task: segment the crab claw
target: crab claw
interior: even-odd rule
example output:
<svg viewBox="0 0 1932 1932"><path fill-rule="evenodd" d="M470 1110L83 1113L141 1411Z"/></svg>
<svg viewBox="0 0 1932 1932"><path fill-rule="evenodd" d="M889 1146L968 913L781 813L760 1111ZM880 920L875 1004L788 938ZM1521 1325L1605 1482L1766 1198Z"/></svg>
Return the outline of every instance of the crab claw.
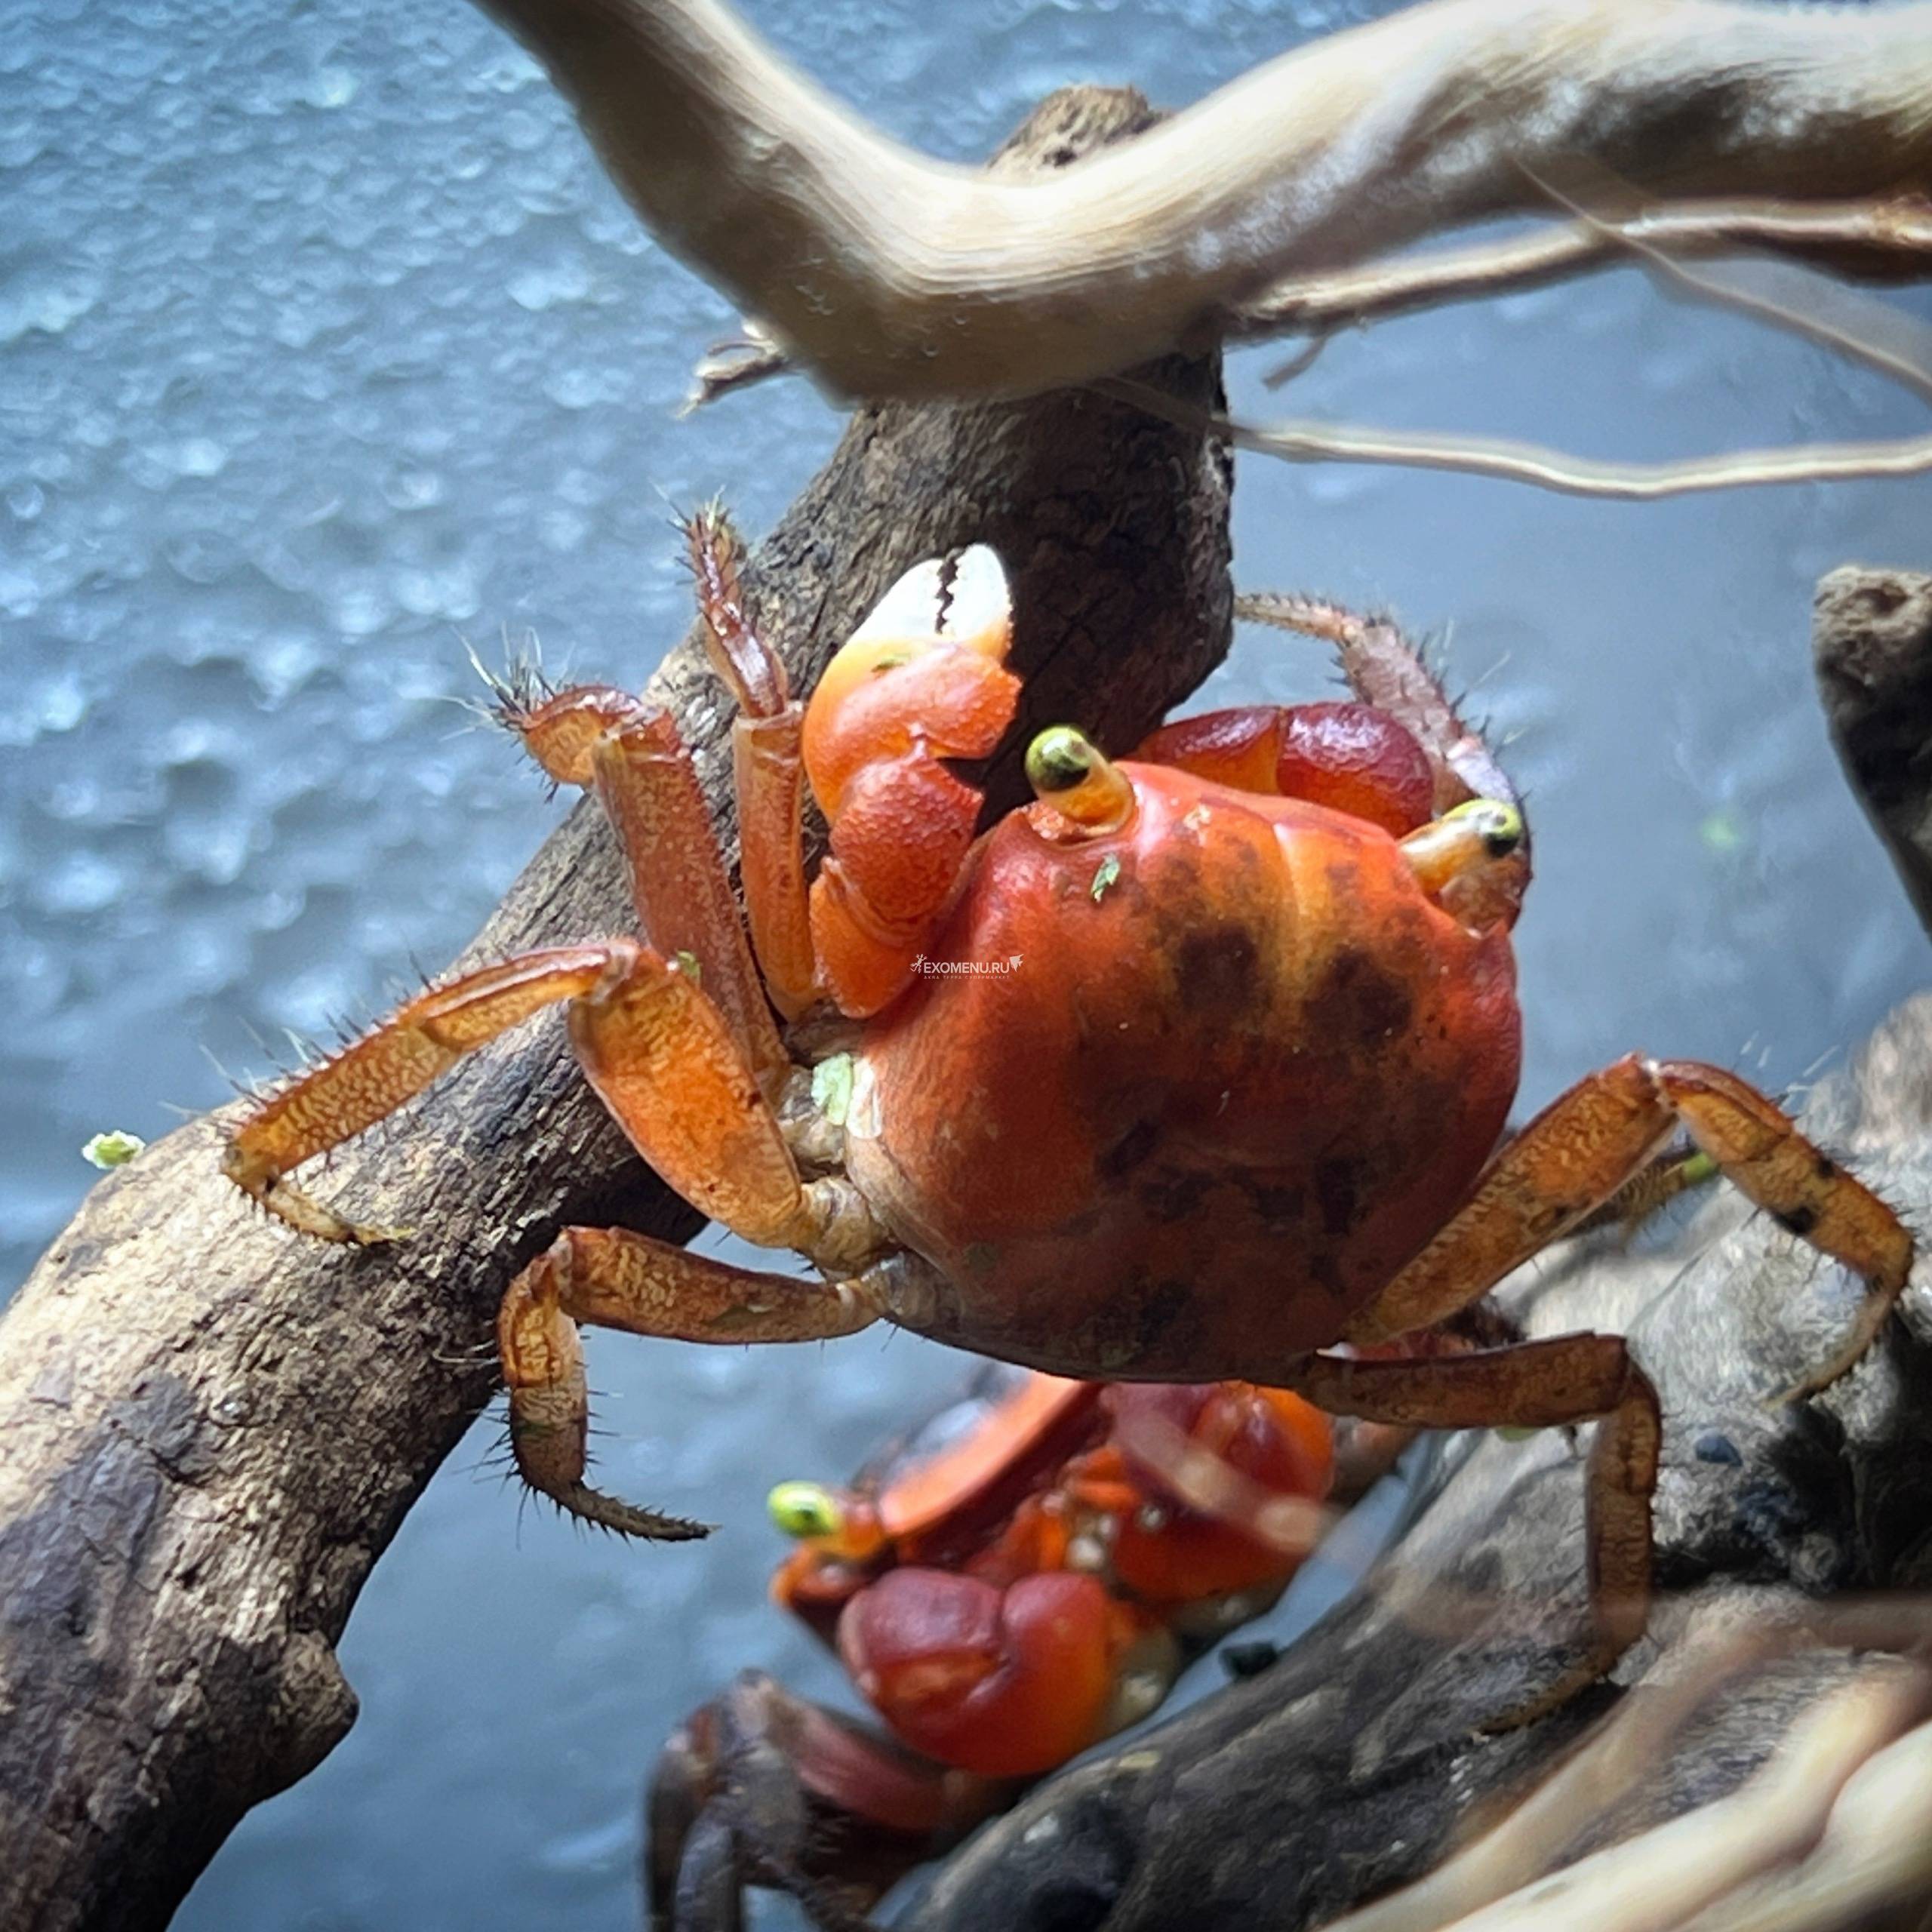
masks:
<svg viewBox="0 0 1932 1932"><path fill-rule="evenodd" d="M987 545L977 543L949 558L928 558L900 577L852 636L851 643L932 638L981 651L996 663L1003 661L1010 641L1011 605L1008 581L996 553Z"/></svg>
<svg viewBox="0 0 1932 1932"><path fill-rule="evenodd" d="M808 777L830 829L829 852L811 891L813 946L826 988L847 1015L863 1017L879 1011L905 984L956 881L977 829L982 794L955 776L941 760L986 758L996 748L1017 709L1020 681L1003 667L1011 635L1011 596L1004 569L990 549L975 545L952 560L928 560L902 577L829 664L805 712L801 749Z"/></svg>
<svg viewBox="0 0 1932 1932"><path fill-rule="evenodd" d="M1330 1492L1334 1468L1332 1429L1327 1417L1294 1395L1238 1383L1207 1385L1115 1385L1106 1394L1115 1438L1146 1503L1121 1518L1111 1552L1115 1573L1139 1597L1152 1604L1183 1604L1286 1583L1304 1553L1269 1529L1282 1501L1306 1503L1305 1536L1312 1546L1318 1506Z"/></svg>
<svg viewBox="0 0 1932 1932"><path fill-rule="evenodd" d="M869 763L892 759L921 743L939 757L982 758L991 754L1011 720L1020 681L1003 668L1011 637L1011 602L1004 570L990 548L974 545L948 568L943 559L928 560L901 577L828 664L806 710L802 752L814 795L829 819L838 815L854 775Z"/></svg>
<svg viewBox="0 0 1932 1932"><path fill-rule="evenodd" d="M1033 1776L1053 1768L1105 1734L1112 1703L1122 1636L1103 1587L1091 1575L1063 1571L1029 1574L1003 1591L971 1576L910 1567L890 1571L851 1601L838 1625L840 1655L859 1687L901 1740L939 1761L989 1778Z"/></svg>

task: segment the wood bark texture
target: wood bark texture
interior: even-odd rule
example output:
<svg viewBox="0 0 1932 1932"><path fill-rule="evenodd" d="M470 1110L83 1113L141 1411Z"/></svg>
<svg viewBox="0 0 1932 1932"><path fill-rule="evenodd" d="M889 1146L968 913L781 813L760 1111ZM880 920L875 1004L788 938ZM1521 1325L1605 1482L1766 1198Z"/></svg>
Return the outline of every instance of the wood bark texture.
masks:
<svg viewBox="0 0 1932 1932"><path fill-rule="evenodd" d="M340 1153L321 1189L415 1237L361 1252L312 1244L250 1212L218 1169L230 1109L183 1128L97 1187L0 1322L0 1916L9 1932L159 1927L244 1811L307 1772L344 1734L356 1709L333 1647L365 1577L430 1475L494 1390L494 1310L509 1276L568 1222L616 1223L683 1238L697 1219L645 1171L580 1084L554 1015L474 1056L394 1126ZM860 412L826 468L755 552L745 575L747 601L803 689L893 579L921 558L974 540L994 544L1013 576L1026 719L1079 717L1116 749L1130 745L1219 661L1230 632L1227 453L1202 438L1090 395L1060 394L1025 405L889 407ZM616 850L596 811L581 804L549 839L458 964L631 928ZM1152 122L1138 96L1085 88L1045 103L994 165L1008 172L1059 165ZM728 835L728 703L688 638L651 682L697 749L707 792ZM1204 357L1166 361L1149 375L1204 405L1217 400L1217 365ZM1021 782L1015 753L992 774L1006 802ZM587 666L615 657L615 642L581 654Z"/></svg>
<svg viewBox="0 0 1932 1932"><path fill-rule="evenodd" d="M1833 739L1923 922L1932 930L1932 576L1912 571L1847 565L1820 580L1814 605L1813 640L1816 669Z"/></svg>

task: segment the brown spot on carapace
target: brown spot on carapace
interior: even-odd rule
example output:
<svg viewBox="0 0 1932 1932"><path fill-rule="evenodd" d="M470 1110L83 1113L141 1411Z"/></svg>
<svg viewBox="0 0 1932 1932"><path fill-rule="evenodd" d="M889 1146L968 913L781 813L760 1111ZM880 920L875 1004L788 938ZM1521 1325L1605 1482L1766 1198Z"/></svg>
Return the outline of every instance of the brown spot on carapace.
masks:
<svg viewBox="0 0 1932 1932"><path fill-rule="evenodd" d="M1388 974L1368 952L1352 948L1339 952L1307 1004L1308 1019L1316 1035L1340 1048L1356 1042L1383 1041L1404 1031L1410 1024L1414 1006L1407 988Z"/></svg>
<svg viewBox="0 0 1932 1932"><path fill-rule="evenodd" d="M1306 1192L1304 1187L1268 1184L1251 1180L1244 1183L1260 1218L1272 1228L1283 1229L1300 1224L1306 1215Z"/></svg>
<svg viewBox="0 0 1932 1932"><path fill-rule="evenodd" d="M1164 1169L1142 1178L1134 1190L1149 1219L1155 1223L1169 1225L1186 1220L1198 1211L1213 1184L1212 1177L1198 1171Z"/></svg>
<svg viewBox="0 0 1932 1932"><path fill-rule="evenodd" d="M1183 1011L1232 1017L1253 1008L1262 997L1258 952L1253 934L1243 925L1227 924L1189 932L1181 939L1176 953L1177 991Z"/></svg>

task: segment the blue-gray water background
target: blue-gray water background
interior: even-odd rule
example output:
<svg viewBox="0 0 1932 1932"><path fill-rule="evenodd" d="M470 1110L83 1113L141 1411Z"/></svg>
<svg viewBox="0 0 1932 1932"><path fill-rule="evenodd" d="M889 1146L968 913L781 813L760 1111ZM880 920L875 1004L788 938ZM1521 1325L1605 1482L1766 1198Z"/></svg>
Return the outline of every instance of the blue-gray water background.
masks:
<svg viewBox="0 0 1932 1932"><path fill-rule="evenodd" d="M152 1137L226 1092L219 1068L264 1071L268 1042L381 1008L415 960L439 964L469 936L558 813L498 736L460 728L472 678L457 639L537 629L551 663L636 684L686 622L665 506L721 491L754 532L770 523L834 441L837 418L801 382L781 383L675 422L688 367L732 314L645 240L533 63L458 0L13 0L0 22L0 1285L17 1281L89 1184L79 1143L109 1126ZM1531 1103L1629 1046L1711 1057L1780 1084L1840 1053L1926 974L1925 946L1834 767L1809 685L1806 620L1814 577L1847 558L1932 565L1932 486L1921 480L1611 506L1469 480L1246 460L1236 509L1240 579L1392 606L1418 629L1452 631L1454 675L1477 689L1533 801L1540 879L1521 930ZM726 1525L700 1548L638 1549L580 1535L478 1472L488 1423L438 1477L364 1595L342 1647L364 1714L331 1759L235 1834L178 1921L190 1930L629 1925L637 1777L677 1716L747 1663L827 1693L835 1673L766 1606L763 1491L777 1476L838 1473L959 1366L938 1349L866 1336L825 1350L746 1355L592 1339L612 1486ZM1263 353L1237 365L1237 408L1552 438L1615 456L1902 431L1918 412L1871 376L1725 314L1673 304L1630 272L1342 340L1284 397L1263 390ZM1193 0L1000 0L947 10L849 0L808 9L762 0L747 11L795 59L900 137L951 158L983 155L1048 88L1076 79L1133 80L1174 106L1371 6ZM1205 700L1318 694L1325 674L1305 648L1247 637Z"/></svg>

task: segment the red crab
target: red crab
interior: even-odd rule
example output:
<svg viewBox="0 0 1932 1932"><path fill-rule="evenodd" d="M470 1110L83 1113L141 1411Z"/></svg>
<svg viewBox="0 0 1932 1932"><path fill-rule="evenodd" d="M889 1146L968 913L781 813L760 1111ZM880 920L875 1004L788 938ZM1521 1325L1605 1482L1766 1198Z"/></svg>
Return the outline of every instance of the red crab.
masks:
<svg viewBox="0 0 1932 1932"><path fill-rule="evenodd" d="M1273 1603L1314 1542L1334 1466L1328 1421L1294 1395L1235 1383L1189 1386L1084 1383L990 1366L968 1399L950 1404L841 1492L792 1482L772 1492L774 1518L801 1543L773 1579L773 1597L832 1645L893 1735L884 1737L752 1672L687 1721L666 1746L652 1784L647 1869L654 1923L665 1928L740 1923L729 1906L747 1881L791 1889L833 1923L827 1899L863 1910L897 1878L1008 1804L1026 1783L1154 1709L1192 1655Z"/></svg>
<svg viewBox="0 0 1932 1932"><path fill-rule="evenodd" d="M1615 1193L1681 1125L1724 1174L1794 1232L1865 1277L1870 1291L1850 1337L1797 1393L1820 1389L1859 1358L1906 1284L1912 1243L1894 1215L1747 1083L1715 1066L1629 1056L1584 1078L1506 1140L1520 1043L1509 932L1528 874L1525 831L1507 780L1393 628L1297 604L1278 614L1332 637L1361 703L1230 711L1166 726L1118 764L1066 726L1035 738L1026 763L1038 799L974 836L980 797L951 767L992 753L1014 712L1006 578L983 546L912 571L837 655L805 706L740 608L732 538L709 516L689 531L714 663L740 705L734 733L748 942L689 757L667 715L610 687L505 705L506 719L552 779L596 789L628 859L645 942L618 938L532 952L435 988L245 1118L226 1156L235 1183L294 1227L338 1241L383 1238L300 1193L289 1172L392 1112L469 1049L556 1001L584 1072L646 1160L694 1205L752 1242L804 1255L810 1278L739 1268L626 1231L571 1227L509 1284L498 1325L515 1457L528 1481L576 1513L640 1536L694 1536L700 1526L610 1499L584 1481L586 1404L577 1323L724 1343L820 1340L885 1320L980 1352L1066 1376L1170 1382L1238 1378L1294 1390L1324 1409L1397 1426L1546 1426L1600 1420L1588 1472L1592 1625L1580 1655L1518 1717L1598 1676L1644 1627L1660 1418L1653 1387L1617 1336L1579 1334L1454 1356L1380 1346L1435 1329ZM850 1020L849 1051L803 1067L786 1049L826 1035L793 1023L828 1004ZM829 852L808 887L799 828L805 777L829 824Z"/></svg>

